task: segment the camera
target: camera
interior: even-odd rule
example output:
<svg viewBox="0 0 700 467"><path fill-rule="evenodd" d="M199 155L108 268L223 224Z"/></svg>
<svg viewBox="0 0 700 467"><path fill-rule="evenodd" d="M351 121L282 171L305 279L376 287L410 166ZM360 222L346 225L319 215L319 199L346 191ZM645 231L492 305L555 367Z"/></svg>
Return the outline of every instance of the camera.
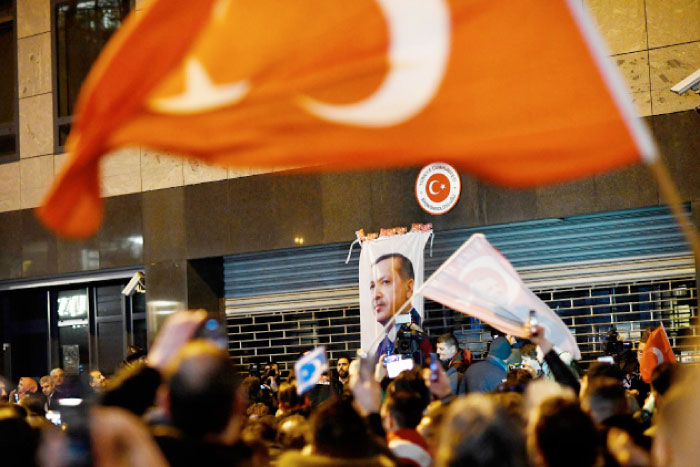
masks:
<svg viewBox="0 0 700 467"><path fill-rule="evenodd" d="M617 357L626 351L632 348L632 342L625 342L621 340L619 334L614 326L612 329L608 332L605 344L605 354L613 357Z"/></svg>
<svg viewBox="0 0 700 467"><path fill-rule="evenodd" d="M255 363L251 363L248 368L248 372L250 376L259 377L260 377L260 368L259 364Z"/></svg>
<svg viewBox="0 0 700 467"><path fill-rule="evenodd" d="M698 69L677 84L671 88L671 91L677 93L678 95L682 95L689 90L693 90L697 93L700 93L700 69Z"/></svg>
<svg viewBox="0 0 700 467"><path fill-rule="evenodd" d="M127 285L123 289L121 292L124 296L130 296L137 292L141 293L145 293L145 285L144 281L145 277L143 273L137 271L132 277Z"/></svg>
<svg viewBox="0 0 700 467"><path fill-rule="evenodd" d="M395 344L395 353L402 354L412 354L420 351L419 339L420 333L410 327L410 324L403 324L397 333L397 338Z"/></svg>

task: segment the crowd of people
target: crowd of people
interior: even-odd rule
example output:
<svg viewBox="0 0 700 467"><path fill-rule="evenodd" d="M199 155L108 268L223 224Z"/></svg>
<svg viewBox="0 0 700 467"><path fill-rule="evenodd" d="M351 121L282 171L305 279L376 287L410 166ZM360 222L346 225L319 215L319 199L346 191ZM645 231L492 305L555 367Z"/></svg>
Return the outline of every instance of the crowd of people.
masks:
<svg viewBox="0 0 700 467"><path fill-rule="evenodd" d="M252 366L247 374L237 375L226 351L214 342L193 337L207 316L204 311L178 313L169 318L146 356L123 366L109 381L95 371L86 390L70 386L70 377L58 368L39 380L21 377L16 388L2 388L0 408L0 439L4 465L130 465L154 467L162 465L399 466L692 466L700 463L695 447L695 434L700 426L699 378L692 366L666 362L655 368L650 386L629 383L639 377L617 364L595 362L581 375L559 356L544 336L544 329L535 327L529 341L515 350L504 336L494 339L486 358L475 362L450 333L435 340L439 365L417 366L390 379L383 359L344 355L336 359L332 369L309 390L299 395L294 371L283 372L275 362ZM536 350L544 357L539 369L528 363L527 354ZM63 417L59 426L49 422L45 415L57 411ZM513 354L519 354L520 363L513 364ZM546 364L549 377L541 370Z"/></svg>

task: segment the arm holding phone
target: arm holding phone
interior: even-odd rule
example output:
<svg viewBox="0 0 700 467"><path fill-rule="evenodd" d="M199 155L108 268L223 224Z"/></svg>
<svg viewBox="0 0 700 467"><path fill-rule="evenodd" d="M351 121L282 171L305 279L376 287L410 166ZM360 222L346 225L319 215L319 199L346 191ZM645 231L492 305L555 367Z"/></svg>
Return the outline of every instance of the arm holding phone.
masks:
<svg viewBox="0 0 700 467"><path fill-rule="evenodd" d="M545 360L549 366L557 382L565 386L571 387L577 395L580 390L580 383L578 379L571 370L560 358L549 341L545 338L545 330L542 326L536 325L530 329L530 335L529 340L538 346L544 355Z"/></svg>

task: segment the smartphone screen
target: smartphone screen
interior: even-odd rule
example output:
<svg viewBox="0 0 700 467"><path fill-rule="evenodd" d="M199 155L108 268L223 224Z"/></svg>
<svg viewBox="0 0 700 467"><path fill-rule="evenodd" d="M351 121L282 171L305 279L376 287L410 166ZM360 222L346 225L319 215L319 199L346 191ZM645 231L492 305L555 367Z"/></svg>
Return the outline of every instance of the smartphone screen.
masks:
<svg viewBox="0 0 700 467"><path fill-rule="evenodd" d="M414 363L412 358L407 358L401 359L399 355L396 356L400 358L388 362L386 366L389 378L394 378L404 371L413 369ZM394 357L393 355L389 357Z"/></svg>
<svg viewBox="0 0 700 467"><path fill-rule="evenodd" d="M50 421L52 423L57 426L61 425L61 416L60 412L51 410L50 410L46 412L46 419Z"/></svg>
<svg viewBox="0 0 700 467"><path fill-rule="evenodd" d="M435 353L430 353L430 366L429 364L430 371L430 381L434 382L438 380L439 376L439 366L440 364L438 355Z"/></svg>

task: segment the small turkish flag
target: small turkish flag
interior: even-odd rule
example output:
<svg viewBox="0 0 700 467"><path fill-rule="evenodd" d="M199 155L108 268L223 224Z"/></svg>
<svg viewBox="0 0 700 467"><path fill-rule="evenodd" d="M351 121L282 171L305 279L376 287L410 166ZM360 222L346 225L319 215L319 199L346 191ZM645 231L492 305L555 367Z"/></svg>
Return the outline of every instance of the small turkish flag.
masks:
<svg viewBox="0 0 700 467"><path fill-rule="evenodd" d="M640 364L640 371L642 378L645 383L650 383L653 371L660 364L664 362L676 362L676 358L665 330L663 324L651 333L645 345Z"/></svg>

